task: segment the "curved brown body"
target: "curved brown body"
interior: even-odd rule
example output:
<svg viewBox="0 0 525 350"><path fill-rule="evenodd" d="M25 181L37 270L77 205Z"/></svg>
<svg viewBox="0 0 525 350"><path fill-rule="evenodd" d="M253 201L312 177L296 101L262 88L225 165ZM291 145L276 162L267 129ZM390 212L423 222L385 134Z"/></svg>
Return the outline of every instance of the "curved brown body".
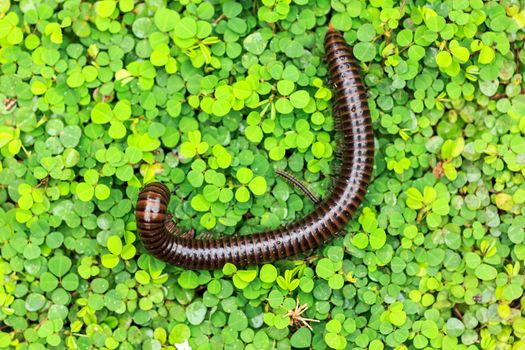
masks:
<svg viewBox="0 0 525 350"><path fill-rule="evenodd" d="M342 35L330 27L325 39L326 58L329 68L329 76L334 88L335 95L334 110L338 128L342 133L342 140L339 146L342 154L340 170L335 179L335 185L331 194L328 198L320 202L315 210L302 219L277 229L245 236L236 235L217 239L195 239L182 237L174 234L174 225L167 216L167 207L170 196L168 189L160 183L147 184L140 193L136 208L137 226L139 235L147 250L156 257L174 265L192 269L208 269L219 268L229 262L239 266L262 263L289 257L320 246L338 234L345 226L364 198L372 172L374 155L374 140L371 120L364 87L360 77L359 68L354 61L351 49L346 43Z"/></svg>

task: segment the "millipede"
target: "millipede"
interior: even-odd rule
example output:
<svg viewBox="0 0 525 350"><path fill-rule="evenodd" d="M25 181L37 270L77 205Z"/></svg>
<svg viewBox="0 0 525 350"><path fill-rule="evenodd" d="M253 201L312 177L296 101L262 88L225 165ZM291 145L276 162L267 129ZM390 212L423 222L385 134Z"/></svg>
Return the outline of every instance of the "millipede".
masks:
<svg viewBox="0 0 525 350"><path fill-rule="evenodd" d="M148 252L152 255L171 264L190 269L216 269L229 262L239 266L264 263L295 256L306 251L315 249L340 234L364 198L371 178L374 160L374 136L365 88L361 79L359 66L354 60L351 47L347 44L342 34L329 25L324 44L329 79L334 93L334 117L336 129L341 135L338 145L341 154L339 171L334 177L334 186L327 199L319 200L290 175L279 174L300 188L315 204L316 208L303 218L279 228L244 236L238 235L215 238L194 238L194 229L186 232L176 226L167 210L170 198L170 192L164 184L156 182L148 184L140 191L136 207L137 228L139 236Z"/></svg>

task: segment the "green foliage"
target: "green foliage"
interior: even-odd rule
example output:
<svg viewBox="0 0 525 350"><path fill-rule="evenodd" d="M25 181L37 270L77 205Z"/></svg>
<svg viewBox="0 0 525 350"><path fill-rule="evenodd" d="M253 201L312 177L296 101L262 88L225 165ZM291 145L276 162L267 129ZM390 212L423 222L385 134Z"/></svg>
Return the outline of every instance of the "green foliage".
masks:
<svg viewBox="0 0 525 350"><path fill-rule="evenodd" d="M154 349L190 346L194 349L457 349L522 349L525 345L524 290L525 234L525 98L523 94L525 9L519 1L444 0L440 1L349 1L267 0L253 2L221 1L18 1L0 0L0 344L0 348L41 349ZM294 174L323 199L338 169L331 167L337 147L331 104L333 100L322 43L329 17L334 28L343 31L362 72L377 142L373 181L364 200L342 237L303 258L242 268L229 264L217 271L186 271L149 256L136 236L134 205L141 185L155 180L167 183L173 193L168 208L179 226L221 235L250 234L295 221L314 209L311 202L276 175L273 169L282 169Z"/></svg>

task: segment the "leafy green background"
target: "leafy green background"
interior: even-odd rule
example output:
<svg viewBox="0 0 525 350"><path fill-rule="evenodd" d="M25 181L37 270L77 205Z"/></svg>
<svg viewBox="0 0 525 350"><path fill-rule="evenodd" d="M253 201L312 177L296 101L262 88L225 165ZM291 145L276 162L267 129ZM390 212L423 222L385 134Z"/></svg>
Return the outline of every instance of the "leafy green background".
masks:
<svg viewBox="0 0 525 350"><path fill-rule="evenodd" d="M0 347L26 349L64 348L157 349L187 342L195 349L283 349L294 348L373 349L525 349L525 329L522 264L525 258L525 98L523 94L525 12L516 0L394 1L325 0L201 1L124 0L84 1L0 0ZM337 144L334 138L330 88L322 43L329 14L334 27L344 32L362 69L377 139L374 179L365 200L343 237L303 259L238 270L230 264L217 271L183 271L148 256L137 238L133 208L141 185L154 179L167 183L174 194L169 208L181 226L222 235L246 234L293 221L314 209L306 197L275 176L274 168L292 172L322 198L329 193ZM301 323L301 317L311 319L312 331Z"/></svg>

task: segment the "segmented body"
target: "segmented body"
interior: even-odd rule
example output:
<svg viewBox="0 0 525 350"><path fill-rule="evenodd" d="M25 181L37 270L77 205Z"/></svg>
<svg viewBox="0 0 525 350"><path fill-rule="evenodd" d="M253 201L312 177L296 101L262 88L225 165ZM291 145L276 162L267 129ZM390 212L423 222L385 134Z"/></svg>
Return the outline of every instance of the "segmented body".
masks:
<svg viewBox="0 0 525 350"><path fill-rule="evenodd" d="M330 27L325 38L325 48L330 80L334 86L334 109L338 128L341 132L340 152L342 156L340 169L335 178L335 185L329 197L319 202L315 210L300 220L276 229L245 236L236 235L214 239L197 239L174 234L175 228L167 213L170 194L165 185L158 183L152 183L145 186L139 195L136 211L138 233L147 250L153 255L169 263L191 269L208 269L219 268L229 262L239 266L262 263L289 257L319 247L342 231L365 196L372 172L374 152L373 130L364 87L360 77L359 66L355 63L351 50L340 33Z"/></svg>

